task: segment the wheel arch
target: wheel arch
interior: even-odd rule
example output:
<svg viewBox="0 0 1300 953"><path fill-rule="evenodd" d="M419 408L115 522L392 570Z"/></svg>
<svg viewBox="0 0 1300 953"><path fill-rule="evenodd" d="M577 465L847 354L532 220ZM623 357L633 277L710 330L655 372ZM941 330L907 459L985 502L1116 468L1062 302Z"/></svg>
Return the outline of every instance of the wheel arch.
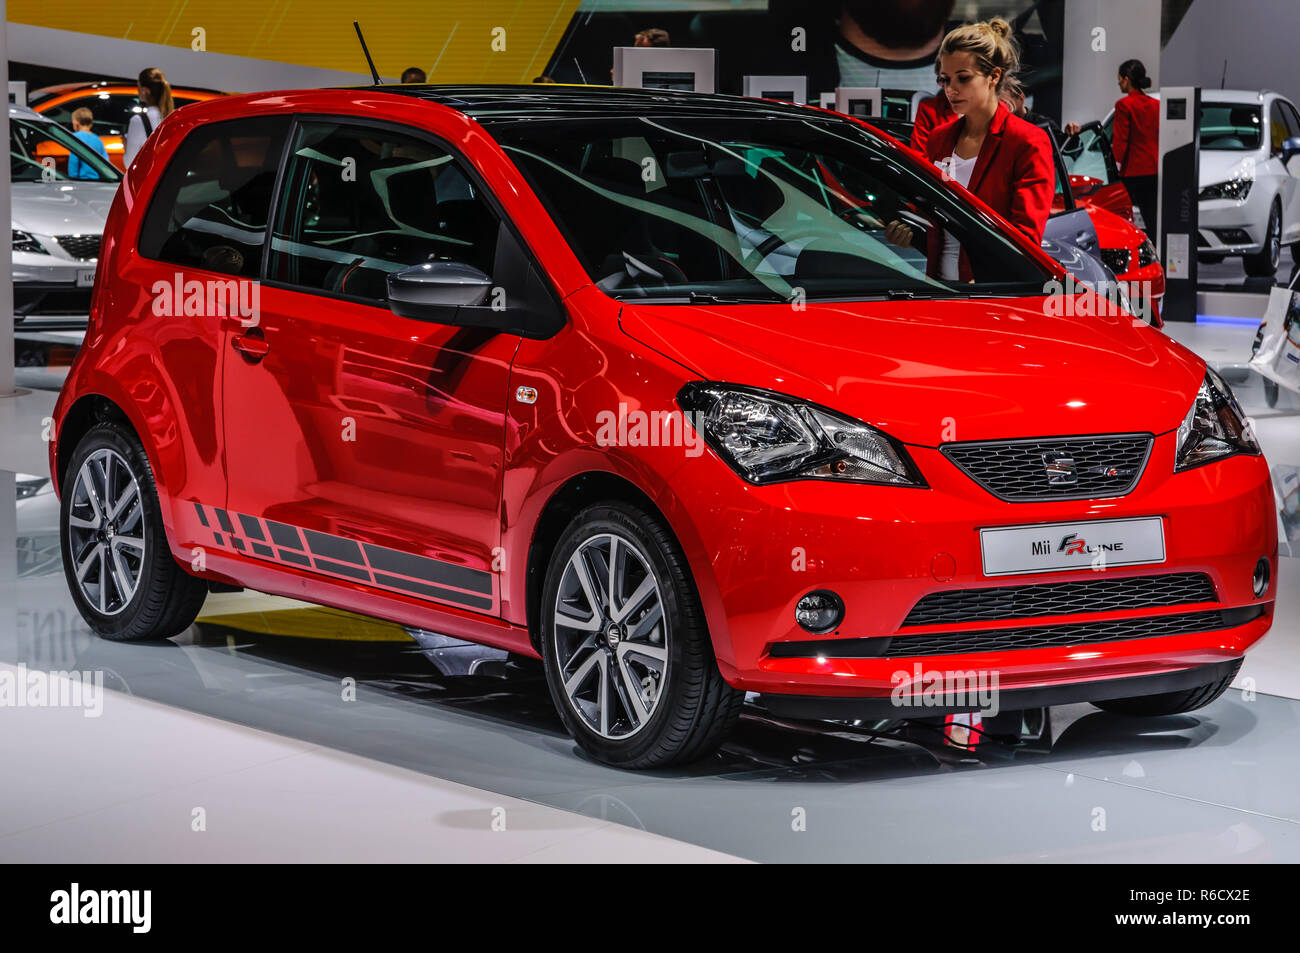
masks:
<svg viewBox="0 0 1300 953"><path fill-rule="evenodd" d="M540 604L550 558L562 534L578 511L592 503L608 501L621 501L643 508L659 518L672 529L670 521L650 496L625 477L606 471L587 471L571 477L558 487L547 501L533 528L528 548L526 568L526 616L531 643L540 651Z"/></svg>

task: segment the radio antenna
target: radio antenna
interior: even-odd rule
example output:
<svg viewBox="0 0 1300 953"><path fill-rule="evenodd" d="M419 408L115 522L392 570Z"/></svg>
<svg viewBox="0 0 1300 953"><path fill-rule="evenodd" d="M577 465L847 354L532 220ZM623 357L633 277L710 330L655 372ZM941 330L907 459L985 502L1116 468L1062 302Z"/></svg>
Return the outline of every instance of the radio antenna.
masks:
<svg viewBox="0 0 1300 953"><path fill-rule="evenodd" d="M379 86L383 84L372 59L360 27L358 21L354 20L353 24L369 67L373 79L374 85Z"/></svg>
<svg viewBox="0 0 1300 953"><path fill-rule="evenodd" d="M1223 89L1226 87L1226 73L1228 61L1225 56L1221 78L1221 84L1220 88Z"/></svg>

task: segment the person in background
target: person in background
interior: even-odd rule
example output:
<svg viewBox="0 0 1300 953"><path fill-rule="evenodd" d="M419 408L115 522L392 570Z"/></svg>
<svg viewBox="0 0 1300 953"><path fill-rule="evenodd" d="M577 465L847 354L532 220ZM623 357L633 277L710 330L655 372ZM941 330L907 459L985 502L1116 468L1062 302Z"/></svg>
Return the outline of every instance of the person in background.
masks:
<svg viewBox="0 0 1300 953"><path fill-rule="evenodd" d="M1113 126L1113 154L1123 182L1131 198L1140 211L1148 237L1153 237L1156 229L1158 179L1159 103L1144 91L1152 85L1141 60L1129 59L1119 66L1117 81L1123 96L1115 103Z"/></svg>
<svg viewBox="0 0 1300 953"><path fill-rule="evenodd" d="M547 75L540 75L531 80L532 84L556 84L556 80Z"/></svg>
<svg viewBox="0 0 1300 953"><path fill-rule="evenodd" d="M939 82L956 117L932 130L926 142L926 157L1036 243L1041 242L1055 190L1053 149L1047 132L1014 115L1006 102L1021 103L1018 80L1019 54L1008 23L998 17L988 21L959 27L946 35L939 48ZM971 281L974 277L966 254L952 235L942 232L926 240L929 273L946 281ZM910 246L915 238L910 226L895 219L886 228L886 238L897 245Z"/></svg>
<svg viewBox="0 0 1300 953"><path fill-rule="evenodd" d="M670 47L670 37L668 31L658 28L647 28L636 34L633 46L638 47Z"/></svg>
<svg viewBox="0 0 1300 953"><path fill-rule="evenodd" d="M835 52L839 86L870 87L911 90L931 89L936 54L955 4L955 0L851 0L841 5Z"/></svg>
<svg viewBox="0 0 1300 953"><path fill-rule="evenodd" d="M911 140L911 147L922 156L926 156L926 145L930 132L937 127L953 119L955 115L944 92L940 92L921 101L918 105Z"/></svg>
<svg viewBox="0 0 1300 953"><path fill-rule="evenodd" d="M80 107L73 112L71 119L74 135L107 162L109 157L102 141L92 130L94 119L92 111L85 107ZM98 171L82 161L74 154L70 153L68 161L68 176L72 179L92 180L101 178Z"/></svg>
<svg viewBox="0 0 1300 953"><path fill-rule="evenodd" d="M127 128L124 152L124 165L129 167L149 136L161 121L175 109L170 85L161 71L155 68L148 68L140 72L138 79L138 95L143 109L131 117Z"/></svg>
<svg viewBox="0 0 1300 953"><path fill-rule="evenodd" d="M427 81L427 76L424 70L417 67L409 67L403 71L400 82L403 84L425 84Z"/></svg>

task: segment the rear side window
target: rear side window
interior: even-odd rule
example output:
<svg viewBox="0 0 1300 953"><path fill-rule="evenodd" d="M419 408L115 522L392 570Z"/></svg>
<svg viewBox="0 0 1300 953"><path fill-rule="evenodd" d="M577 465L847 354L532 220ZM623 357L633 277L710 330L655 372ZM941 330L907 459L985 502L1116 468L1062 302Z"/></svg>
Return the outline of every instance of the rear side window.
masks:
<svg viewBox="0 0 1300 953"><path fill-rule="evenodd" d="M272 241L268 278L296 286L383 304L387 298L386 275L414 265L439 260L466 263L492 276L500 224L495 213L452 155L426 140L387 129L329 121L308 121L299 123L288 161Z"/></svg>
<svg viewBox="0 0 1300 953"><path fill-rule="evenodd" d="M159 183L140 231L139 250L145 257L185 267L193 267L246 277L258 277L275 179L289 122L288 117L260 117L197 125L174 154Z"/></svg>

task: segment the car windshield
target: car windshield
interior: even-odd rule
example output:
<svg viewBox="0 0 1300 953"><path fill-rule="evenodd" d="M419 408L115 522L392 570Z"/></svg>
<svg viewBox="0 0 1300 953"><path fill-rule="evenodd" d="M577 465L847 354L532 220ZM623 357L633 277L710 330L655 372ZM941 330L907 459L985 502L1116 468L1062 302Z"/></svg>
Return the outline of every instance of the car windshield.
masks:
<svg viewBox="0 0 1300 953"><path fill-rule="evenodd" d="M59 181L84 181L117 182L121 176L113 166L70 132L52 122L31 120L10 116L11 180L16 182ZM81 165L76 179L69 175L68 164L69 155L75 155Z"/></svg>
<svg viewBox="0 0 1300 953"><path fill-rule="evenodd" d="M1237 151L1253 151L1261 145L1261 109L1258 105L1227 103L1203 103L1200 108L1200 129L1201 149L1206 150Z"/></svg>
<svg viewBox="0 0 1300 953"><path fill-rule="evenodd" d="M845 120L764 116L758 119L656 115L591 119L496 120L485 123L528 180L594 282L612 297L670 300L786 300L1043 294L1052 275L986 217L961 201L956 192L921 172L916 161L860 126ZM966 255L973 281L940 279L945 242L949 236Z"/></svg>

